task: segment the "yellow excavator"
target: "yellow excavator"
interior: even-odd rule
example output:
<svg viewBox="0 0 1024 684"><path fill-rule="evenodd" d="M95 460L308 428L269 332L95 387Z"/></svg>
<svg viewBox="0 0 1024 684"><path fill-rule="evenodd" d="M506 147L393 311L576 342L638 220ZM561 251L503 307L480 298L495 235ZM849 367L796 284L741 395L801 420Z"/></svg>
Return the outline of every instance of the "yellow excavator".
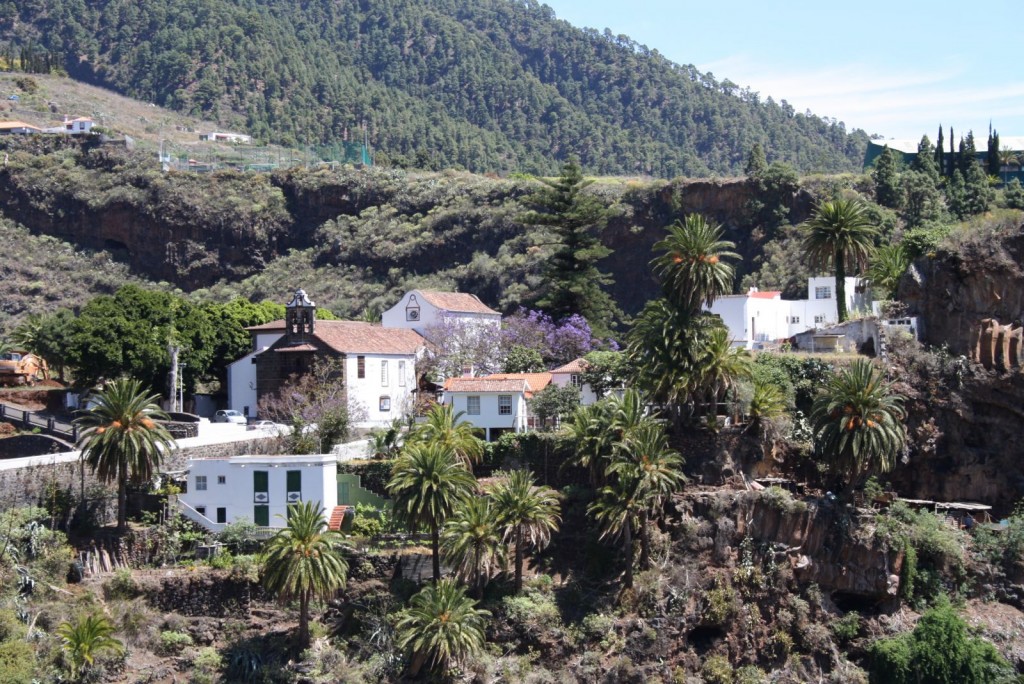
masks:
<svg viewBox="0 0 1024 684"><path fill-rule="evenodd" d="M24 385L33 386L41 380L49 380L49 374L47 365L44 359L32 353L14 350L8 350L0 353L0 386L17 386Z"/></svg>

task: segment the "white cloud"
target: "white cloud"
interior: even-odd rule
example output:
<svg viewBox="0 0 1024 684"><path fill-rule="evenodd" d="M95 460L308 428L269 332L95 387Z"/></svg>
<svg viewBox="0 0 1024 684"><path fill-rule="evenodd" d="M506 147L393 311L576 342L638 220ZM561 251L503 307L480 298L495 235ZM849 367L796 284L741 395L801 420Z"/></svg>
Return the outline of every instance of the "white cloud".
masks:
<svg viewBox="0 0 1024 684"><path fill-rule="evenodd" d="M913 138L932 131L939 123L978 130L992 119L1007 135L1024 131L1024 80L996 85L970 83L971 76L957 64L940 65L928 70L906 69L887 69L859 62L830 66L814 66L804 69L774 66L740 54L697 67L703 71L712 71L719 80L727 78L778 101L785 100L798 111L810 110L816 114L845 121L848 129L861 128L870 133L882 133L888 137Z"/></svg>

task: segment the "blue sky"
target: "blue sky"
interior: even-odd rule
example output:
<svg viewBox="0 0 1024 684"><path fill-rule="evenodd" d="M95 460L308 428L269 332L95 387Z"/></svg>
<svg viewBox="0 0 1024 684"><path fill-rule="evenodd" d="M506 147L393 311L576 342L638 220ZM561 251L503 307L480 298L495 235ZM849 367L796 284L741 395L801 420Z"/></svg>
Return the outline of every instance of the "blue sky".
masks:
<svg viewBox="0 0 1024 684"><path fill-rule="evenodd" d="M957 137L972 128L983 146L990 119L1002 136L1024 135L1024 45L1019 37L1024 29L1024 2L993 1L974 4L941 0L911 2L907 0L844 2L789 0L784 2L709 0L541 0L571 24L624 34L681 64L692 64L722 80L727 79L779 101L785 99L800 112L807 110L845 122L848 131L857 128L889 138L919 139L925 133L934 141L938 126L954 127Z"/></svg>

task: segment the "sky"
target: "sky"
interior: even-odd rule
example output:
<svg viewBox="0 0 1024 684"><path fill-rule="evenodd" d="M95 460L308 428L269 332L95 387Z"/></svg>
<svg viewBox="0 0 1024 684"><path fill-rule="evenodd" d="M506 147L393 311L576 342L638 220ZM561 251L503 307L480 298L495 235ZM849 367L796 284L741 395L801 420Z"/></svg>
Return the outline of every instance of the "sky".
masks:
<svg viewBox="0 0 1024 684"><path fill-rule="evenodd" d="M973 3L951 1L863 0L856 2L789 0L782 2L738 0L540 0L570 24L626 35L680 64L692 64L721 81L727 79L779 101L786 100L793 108L844 122L848 131L859 129L891 139L918 139L926 133L934 143L940 123L947 133L952 125L958 138L971 128L983 148L990 120L1001 136L1024 135L1024 45L1020 37L1024 27L1024 2L996 1Z"/></svg>

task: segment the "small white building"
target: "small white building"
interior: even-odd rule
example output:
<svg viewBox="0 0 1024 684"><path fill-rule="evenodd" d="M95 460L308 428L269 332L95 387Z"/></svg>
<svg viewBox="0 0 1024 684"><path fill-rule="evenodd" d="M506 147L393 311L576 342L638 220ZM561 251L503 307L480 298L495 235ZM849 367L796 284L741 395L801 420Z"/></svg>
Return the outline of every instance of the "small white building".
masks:
<svg viewBox="0 0 1024 684"><path fill-rule="evenodd" d="M222 531L227 524L247 520L263 527L279 528L286 525L288 505L303 502L319 502L330 518L338 504L337 464L335 456L323 455L249 456L190 459L187 466L187 492L178 495L179 510L187 517L213 532Z"/></svg>
<svg viewBox="0 0 1024 684"><path fill-rule="evenodd" d="M29 135L43 133L42 129L20 121L0 121L0 135Z"/></svg>
<svg viewBox="0 0 1024 684"><path fill-rule="evenodd" d="M462 322L497 328L501 325L501 314L487 306L474 294L425 290L412 290L404 295L398 303L382 313L381 322L385 328L406 328L415 330L429 339L429 331L453 319Z"/></svg>
<svg viewBox="0 0 1024 684"><path fill-rule="evenodd" d="M527 430L530 418L526 401L550 382L550 373L533 374L506 374L501 376L449 378L445 383L443 402L452 406L456 414L463 412L459 422L468 422L481 431L486 441L494 441L507 432L523 432ZM538 376L533 382L539 387L532 388L527 376ZM548 376L546 381L539 376Z"/></svg>
<svg viewBox="0 0 1024 684"><path fill-rule="evenodd" d="M581 405L589 405L597 402L599 398L591 386L583 381L583 374L586 369L586 361L581 357L551 371L551 384L561 387L572 385L581 391L580 401Z"/></svg>
<svg viewBox="0 0 1024 684"><path fill-rule="evenodd" d="M237 144L245 144L247 145L252 143L252 138L250 135L231 132L215 131L207 133L199 133L199 141L230 143Z"/></svg>
<svg viewBox="0 0 1024 684"><path fill-rule="evenodd" d="M808 297L803 300L783 300L779 291L760 292L753 287L744 295L730 295L719 297L707 310L720 316L728 329L734 345L749 349L768 343L778 342L807 331L838 323L838 313L834 277L814 277L808 279ZM858 278L850 277L845 279L847 311L851 312L868 310L864 281Z"/></svg>
<svg viewBox="0 0 1024 684"><path fill-rule="evenodd" d="M90 133L94 123L92 119L87 117L81 117L73 118L65 117L64 121L62 125L44 129L46 133L56 133L70 135L86 135Z"/></svg>

